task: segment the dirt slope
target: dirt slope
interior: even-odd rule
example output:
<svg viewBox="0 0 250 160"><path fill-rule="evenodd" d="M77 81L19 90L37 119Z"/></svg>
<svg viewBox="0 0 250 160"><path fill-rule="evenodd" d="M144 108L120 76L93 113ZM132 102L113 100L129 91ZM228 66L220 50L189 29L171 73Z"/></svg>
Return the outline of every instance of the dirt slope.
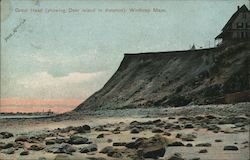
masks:
<svg viewBox="0 0 250 160"><path fill-rule="evenodd" d="M209 49L167 52L132 54L125 54L124 58L115 74L111 78L104 86L104 87L90 97L76 108L74 111L79 112L90 109L95 110L102 108L108 109L124 108L170 106L181 106L189 104L199 104L220 103L224 102L223 98L226 94L248 90L250 89L250 81L249 77L250 73L250 43L240 43L240 44Z"/></svg>

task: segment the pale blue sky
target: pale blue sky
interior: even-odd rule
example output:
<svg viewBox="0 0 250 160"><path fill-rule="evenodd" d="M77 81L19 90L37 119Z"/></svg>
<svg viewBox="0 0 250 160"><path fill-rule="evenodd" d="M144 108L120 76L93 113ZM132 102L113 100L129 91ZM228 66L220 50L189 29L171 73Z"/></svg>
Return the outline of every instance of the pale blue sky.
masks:
<svg viewBox="0 0 250 160"><path fill-rule="evenodd" d="M208 47L209 43L213 46L214 39L220 32L223 26L237 9L237 5L248 4L247 0L172 0L118 0L114 1L108 0L103 1L99 0L60 0L41 0L37 2L36 0L12 0L9 13L6 18L1 23L1 98L40 99L85 99L94 92L101 88L118 67L125 53L178 50L188 49L193 43L203 47ZM143 8L149 9L156 8L165 9L167 12L159 13L79 13L19 13L14 10L17 8L28 9L33 8L40 9L52 8L62 9L75 8L83 9L90 8L102 9L111 8ZM17 31L7 42L4 40L23 19L27 20L19 27Z"/></svg>

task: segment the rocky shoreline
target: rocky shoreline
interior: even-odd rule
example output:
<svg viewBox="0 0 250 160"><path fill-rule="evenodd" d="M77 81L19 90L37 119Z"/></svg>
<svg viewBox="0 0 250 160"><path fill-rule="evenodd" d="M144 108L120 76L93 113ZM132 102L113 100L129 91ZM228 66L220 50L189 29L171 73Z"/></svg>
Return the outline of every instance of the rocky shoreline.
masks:
<svg viewBox="0 0 250 160"><path fill-rule="evenodd" d="M163 108L161 113L153 114L154 109L145 111L135 116L129 117L124 111L124 116L119 118L114 118L115 116L119 117L119 114L108 117L108 115L101 117L92 115L78 121L63 121L56 123L51 119L46 120L27 120L10 125L13 122L17 122L16 120L12 121L1 120L0 147L0 160L13 159L25 159L50 160L68 159L73 160L88 159L92 160L125 159L139 160L144 159L181 160L212 160L249 159L249 122L250 116L249 111L250 103L240 103L242 104L211 106L192 106L181 108ZM9 125L5 130L4 125ZM53 127L48 126L53 123ZM45 125L43 127L39 126L41 124ZM37 128L34 127L37 123ZM20 131L21 127L24 130Z"/></svg>

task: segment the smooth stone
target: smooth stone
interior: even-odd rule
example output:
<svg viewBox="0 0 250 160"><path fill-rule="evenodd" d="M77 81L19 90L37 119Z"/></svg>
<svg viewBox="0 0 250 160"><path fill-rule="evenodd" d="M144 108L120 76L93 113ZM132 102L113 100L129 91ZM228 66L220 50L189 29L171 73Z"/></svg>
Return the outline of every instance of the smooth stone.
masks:
<svg viewBox="0 0 250 160"><path fill-rule="evenodd" d="M138 151L137 149L138 155L142 155L145 158L150 158L157 159L159 157L163 157L165 155L166 149L165 150L166 143L166 139L163 137L159 135L154 136L146 139L135 140L138 142L138 149L139 147Z"/></svg>
<svg viewBox="0 0 250 160"><path fill-rule="evenodd" d="M183 128L179 125L175 125L170 128L180 130ZM166 127L166 126L165 125L165 127Z"/></svg>
<svg viewBox="0 0 250 160"><path fill-rule="evenodd" d="M99 138L104 138L104 134L100 134L96 137Z"/></svg>
<svg viewBox="0 0 250 160"><path fill-rule="evenodd" d="M25 150L21 152L20 155L28 155L29 153L29 151Z"/></svg>
<svg viewBox="0 0 250 160"><path fill-rule="evenodd" d="M175 117L168 117L169 120L171 120L175 119Z"/></svg>
<svg viewBox="0 0 250 160"><path fill-rule="evenodd" d="M185 160L181 157L183 156L179 153L175 153L175 154L171 156L168 160Z"/></svg>
<svg viewBox="0 0 250 160"><path fill-rule="evenodd" d="M195 127L191 124L187 124L183 127L186 129L191 129Z"/></svg>
<svg viewBox="0 0 250 160"><path fill-rule="evenodd" d="M8 132L0 132L0 138L5 139L7 139L14 136L12 133Z"/></svg>
<svg viewBox="0 0 250 160"><path fill-rule="evenodd" d="M129 132L132 134L138 134L140 132L138 128L134 128Z"/></svg>
<svg viewBox="0 0 250 160"><path fill-rule="evenodd" d="M76 127L73 129L79 133L90 133L91 131L91 127L88 125L84 125L82 126Z"/></svg>
<svg viewBox="0 0 250 160"><path fill-rule="evenodd" d="M192 147L194 146L190 143L186 144L186 147Z"/></svg>
<svg viewBox="0 0 250 160"><path fill-rule="evenodd" d="M168 144L168 147L175 146L183 146L185 145L181 142L175 141L177 142L175 142Z"/></svg>
<svg viewBox="0 0 250 160"><path fill-rule="evenodd" d="M115 158L119 158L119 159L123 157L122 153L118 152L114 153L113 153L111 157Z"/></svg>
<svg viewBox="0 0 250 160"><path fill-rule="evenodd" d="M7 148L9 149L5 149L1 151L1 153L8 154L14 154L15 152L15 148Z"/></svg>
<svg viewBox="0 0 250 160"><path fill-rule="evenodd" d="M47 145L51 145L55 144L55 140L51 140L53 139L49 140L46 140L45 143Z"/></svg>
<svg viewBox="0 0 250 160"><path fill-rule="evenodd" d="M190 160L202 160L198 157L193 158L189 159Z"/></svg>
<svg viewBox="0 0 250 160"><path fill-rule="evenodd" d="M71 145L72 144L77 144L75 145L82 144L86 144L88 141L88 139L80 136L71 136L69 141Z"/></svg>
<svg viewBox="0 0 250 160"><path fill-rule="evenodd" d="M39 144L35 144L31 145L28 149L28 150L39 151L44 149L45 147L43 145Z"/></svg>
<svg viewBox="0 0 250 160"><path fill-rule="evenodd" d="M100 152L100 153L107 154L113 152L113 150L114 150L112 146L106 146L108 147L104 147Z"/></svg>
<svg viewBox="0 0 250 160"><path fill-rule="evenodd" d="M194 146L199 147L209 147L213 146L209 143L199 143L201 144L197 144Z"/></svg>
<svg viewBox="0 0 250 160"><path fill-rule="evenodd" d="M118 131L112 131L113 134L120 134L122 132Z"/></svg>
<svg viewBox="0 0 250 160"><path fill-rule="evenodd" d="M198 152L200 153L205 153L209 152L205 149L203 149Z"/></svg>
<svg viewBox="0 0 250 160"><path fill-rule="evenodd" d="M107 142L110 143L114 141L112 139L108 139Z"/></svg>
<svg viewBox="0 0 250 160"><path fill-rule="evenodd" d="M13 143L8 143L6 144L0 144L0 149L7 149L15 146L14 145Z"/></svg>
<svg viewBox="0 0 250 160"><path fill-rule="evenodd" d="M228 146L224 146L223 150L228 151L235 151L239 150L237 146L234 146L230 145Z"/></svg>
<svg viewBox="0 0 250 160"><path fill-rule="evenodd" d="M63 145L56 147L48 148L47 151L49 152L53 152L55 154L60 153L73 154L71 153L76 152L76 148L69 144L63 144Z"/></svg>
<svg viewBox="0 0 250 160"><path fill-rule="evenodd" d="M97 151L97 145L96 144L92 144L86 147L80 148L80 152L82 153L86 153L90 152Z"/></svg>
<svg viewBox="0 0 250 160"><path fill-rule="evenodd" d="M189 160L200 160L200 158L198 157L194 157L196 158L192 158Z"/></svg>
<svg viewBox="0 0 250 160"><path fill-rule="evenodd" d="M137 150L140 152L141 151L144 158L150 158L157 159L159 157L163 157L166 151L165 147L161 146L151 146L153 147L148 147L141 150Z"/></svg>
<svg viewBox="0 0 250 160"><path fill-rule="evenodd" d="M171 136L171 133L169 132L164 132L164 134L162 135Z"/></svg>
<svg viewBox="0 0 250 160"><path fill-rule="evenodd" d="M216 139L215 142L222 142L222 140L220 139Z"/></svg>
<svg viewBox="0 0 250 160"><path fill-rule="evenodd" d="M194 141L195 138L197 138L196 135L192 134L183 134L179 137L183 140L181 141Z"/></svg>
<svg viewBox="0 0 250 160"><path fill-rule="evenodd" d="M29 140L29 137L25 136L20 136L16 138L15 141L16 142L20 141L25 142Z"/></svg>
<svg viewBox="0 0 250 160"><path fill-rule="evenodd" d="M152 133L160 133L164 132L162 129L158 128L153 128L152 131Z"/></svg>
<svg viewBox="0 0 250 160"><path fill-rule="evenodd" d="M126 146L127 143L125 142L115 142L114 141L113 146Z"/></svg>

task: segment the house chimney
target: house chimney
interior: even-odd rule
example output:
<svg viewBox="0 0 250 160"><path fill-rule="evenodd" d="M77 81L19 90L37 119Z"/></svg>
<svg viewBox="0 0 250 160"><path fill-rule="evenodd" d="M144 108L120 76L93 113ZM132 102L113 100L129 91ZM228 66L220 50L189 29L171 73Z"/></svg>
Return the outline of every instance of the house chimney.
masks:
<svg viewBox="0 0 250 160"><path fill-rule="evenodd" d="M240 8L240 6L237 6L238 11Z"/></svg>

